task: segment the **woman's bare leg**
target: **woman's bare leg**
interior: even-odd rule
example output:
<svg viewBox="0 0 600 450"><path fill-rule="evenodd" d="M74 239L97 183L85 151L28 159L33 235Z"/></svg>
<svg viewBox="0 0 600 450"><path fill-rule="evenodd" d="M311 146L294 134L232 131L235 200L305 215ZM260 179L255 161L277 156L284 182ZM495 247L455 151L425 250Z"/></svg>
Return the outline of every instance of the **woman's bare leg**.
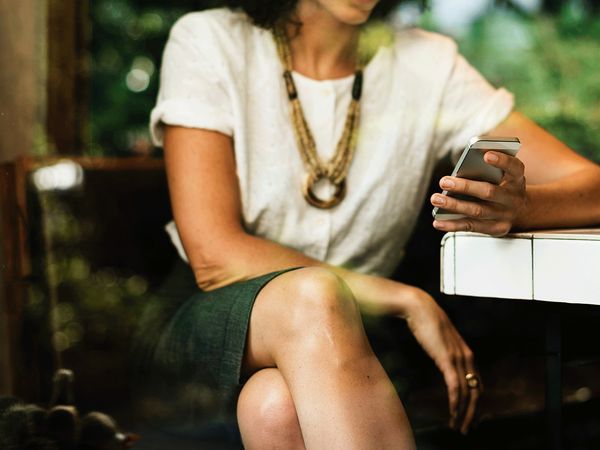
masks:
<svg viewBox="0 0 600 450"><path fill-rule="evenodd" d="M259 294L252 312L244 365L245 372L250 373L269 367L277 367L290 391L296 410L306 448L357 449L383 448L412 449L414 445L411 429L400 401L388 377L372 351L365 334L357 304L345 283L330 271L322 268L305 268L283 274L271 281Z"/></svg>
<svg viewBox="0 0 600 450"><path fill-rule="evenodd" d="M294 403L289 390L279 370L274 368L267 368L259 371L250 377L244 386L239 396L237 408L237 416L245 450L251 450L301 450L305 449L304 443Z"/></svg>

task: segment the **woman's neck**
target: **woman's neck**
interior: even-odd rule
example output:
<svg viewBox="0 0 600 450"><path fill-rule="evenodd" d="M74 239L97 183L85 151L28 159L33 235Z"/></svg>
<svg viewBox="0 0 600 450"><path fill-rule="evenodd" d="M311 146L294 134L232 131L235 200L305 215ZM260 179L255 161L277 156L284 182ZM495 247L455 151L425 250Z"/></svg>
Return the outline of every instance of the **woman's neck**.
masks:
<svg viewBox="0 0 600 450"><path fill-rule="evenodd" d="M300 1L296 17L301 23L299 27L293 24L288 25L287 31L289 36L294 70L308 77L319 80L340 78L350 75L355 71L360 30L359 26L342 23L321 7L317 2Z"/></svg>

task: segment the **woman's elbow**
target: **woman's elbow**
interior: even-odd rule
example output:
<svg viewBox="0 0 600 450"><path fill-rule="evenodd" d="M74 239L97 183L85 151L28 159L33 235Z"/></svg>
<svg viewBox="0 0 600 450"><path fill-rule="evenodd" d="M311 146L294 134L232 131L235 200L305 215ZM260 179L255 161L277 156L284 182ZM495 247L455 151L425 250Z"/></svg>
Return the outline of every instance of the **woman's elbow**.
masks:
<svg viewBox="0 0 600 450"><path fill-rule="evenodd" d="M213 233L209 235L205 235L198 239L198 233L182 236L182 241L189 264L192 270L198 287L204 291L211 291L243 279L243 266L240 262L246 237L244 233L229 232L225 233Z"/></svg>
<svg viewBox="0 0 600 450"><path fill-rule="evenodd" d="M211 291L228 285L240 280L244 279L244 272L241 267L235 267L235 260L226 256L219 256L211 258L200 258L200 261L192 261L191 265L195 278L197 284L200 289L204 291Z"/></svg>

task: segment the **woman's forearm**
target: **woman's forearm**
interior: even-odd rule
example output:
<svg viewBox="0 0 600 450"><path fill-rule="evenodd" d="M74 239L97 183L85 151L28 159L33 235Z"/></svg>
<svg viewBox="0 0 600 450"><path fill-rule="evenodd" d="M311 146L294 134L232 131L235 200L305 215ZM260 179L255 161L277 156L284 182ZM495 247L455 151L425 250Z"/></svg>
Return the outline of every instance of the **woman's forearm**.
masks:
<svg viewBox="0 0 600 450"><path fill-rule="evenodd" d="M300 252L271 241L241 232L213 244L219 250L214 252L216 256L210 259L196 257L190 252L190 259L198 284L202 289L211 290L239 281L246 280L267 273L291 267L304 266L319 266L329 268L347 283L364 312L404 316L405 309L417 299L419 290L415 287L380 277L362 274L339 267L333 266L307 256Z"/></svg>
<svg viewBox="0 0 600 450"><path fill-rule="evenodd" d="M596 166L581 171L556 181L542 184L527 185L527 204L518 218L515 227L521 229L532 229L600 225L600 166Z"/></svg>

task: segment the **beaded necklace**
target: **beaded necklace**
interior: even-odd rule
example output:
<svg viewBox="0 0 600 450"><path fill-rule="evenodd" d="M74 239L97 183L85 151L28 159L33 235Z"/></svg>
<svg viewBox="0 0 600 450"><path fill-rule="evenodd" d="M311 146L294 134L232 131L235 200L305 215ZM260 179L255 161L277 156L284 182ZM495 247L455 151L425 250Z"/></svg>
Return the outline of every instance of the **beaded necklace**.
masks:
<svg viewBox="0 0 600 450"><path fill-rule="evenodd" d="M347 174L355 151L360 114L360 101L362 92L363 72L363 64L359 62L356 68L352 90L352 97L346 118L344 130L338 143L334 156L328 161L324 162L318 155L315 142L304 115L292 75L292 60L289 40L283 27L274 27L273 34L279 57L284 68L283 76L290 105L293 128L300 154L307 172L302 188L302 192L307 202L312 206L323 209L329 209L335 207L344 199L347 190L346 183ZM327 180L335 189L333 195L327 199L321 199L314 192L315 185L322 180Z"/></svg>

